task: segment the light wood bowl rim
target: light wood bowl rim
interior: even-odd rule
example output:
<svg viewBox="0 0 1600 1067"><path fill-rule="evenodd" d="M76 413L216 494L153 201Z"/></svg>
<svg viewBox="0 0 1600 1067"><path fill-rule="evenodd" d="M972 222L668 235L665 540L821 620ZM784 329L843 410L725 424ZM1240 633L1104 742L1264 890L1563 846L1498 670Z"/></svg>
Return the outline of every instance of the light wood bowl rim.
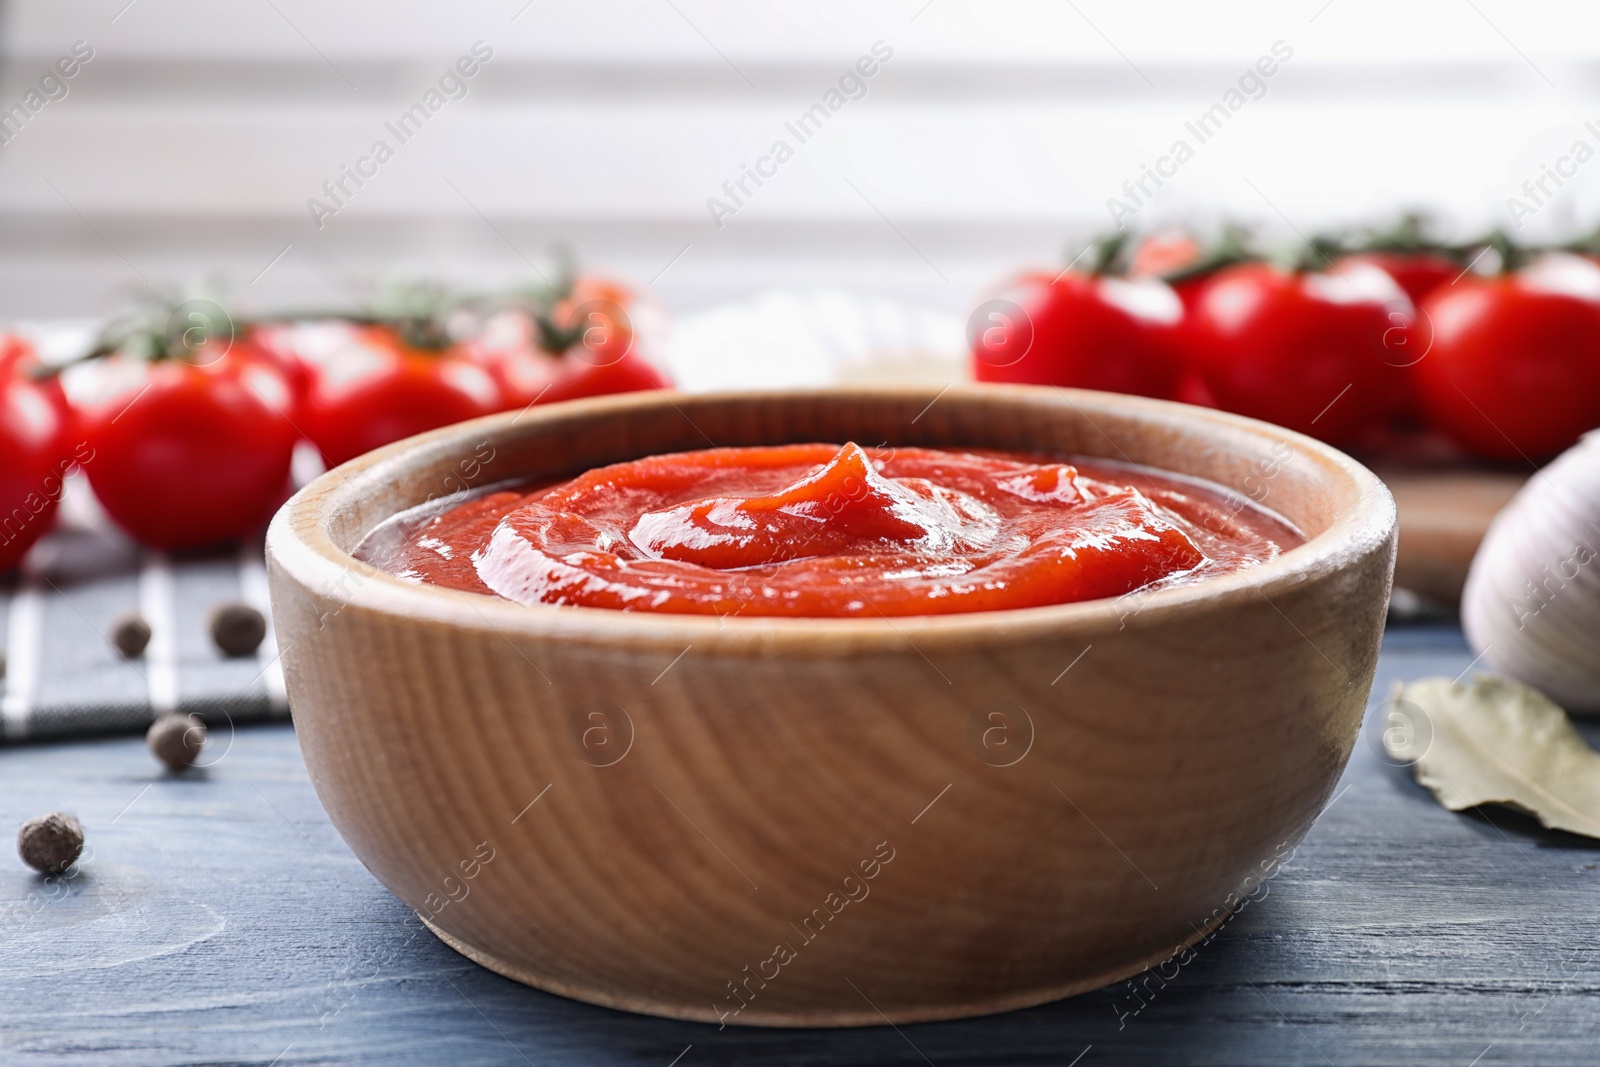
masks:
<svg viewBox="0 0 1600 1067"><path fill-rule="evenodd" d="M1227 608L1320 578L1376 551L1392 537L1398 520L1393 499L1381 480L1353 458L1320 441L1276 425L1217 410L1135 396L1065 388L981 385L945 388L872 386L682 394L656 391L604 396L493 415L441 428L379 448L323 474L296 493L275 515L267 534L268 556L296 582L339 605L494 634L581 640L678 651L691 641L726 654L833 654L904 650L908 640L919 647L945 647L1015 641L1066 630L1085 634L1161 624L1174 614ZM718 617L518 603L483 594L409 582L355 558L333 542L330 517L423 458L454 450L468 455L476 443L545 420L724 403L883 399L904 402L985 397L1035 404L1052 400L1066 404L1065 414L1113 411L1158 422L1173 421L1222 440L1241 433L1268 445L1286 443L1317 465L1346 504L1326 530L1269 562L1254 568L1141 595L1137 614L1119 617L1110 598L1028 608L940 615L855 618Z"/></svg>

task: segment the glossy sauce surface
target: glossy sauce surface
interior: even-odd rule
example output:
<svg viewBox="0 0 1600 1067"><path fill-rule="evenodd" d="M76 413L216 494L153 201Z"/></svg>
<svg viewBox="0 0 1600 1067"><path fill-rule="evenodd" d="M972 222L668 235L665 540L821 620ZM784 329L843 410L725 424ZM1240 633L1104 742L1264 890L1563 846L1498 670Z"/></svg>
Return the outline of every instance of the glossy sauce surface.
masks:
<svg viewBox="0 0 1600 1067"><path fill-rule="evenodd" d="M1116 596L1254 567L1304 540L1288 523L1216 487L1148 469L1010 453L862 447L849 443L722 449L660 455L596 469L569 481L532 490L494 491L433 514L400 516L368 537L356 554L408 580L488 593L526 604L567 604L635 611L753 616L854 617L925 615L1028 607Z"/></svg>

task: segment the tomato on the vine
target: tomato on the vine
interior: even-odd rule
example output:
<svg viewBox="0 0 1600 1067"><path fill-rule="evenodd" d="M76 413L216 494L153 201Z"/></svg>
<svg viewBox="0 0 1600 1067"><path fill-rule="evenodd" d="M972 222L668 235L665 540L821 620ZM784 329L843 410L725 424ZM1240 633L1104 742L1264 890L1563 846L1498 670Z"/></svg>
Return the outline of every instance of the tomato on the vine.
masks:
<svg viewBox="0 0 1600 1067"><path fill-rule="evenodd" d="M68 422L48 390L17 373L17 368L8 361L0 367L0 573L13 568L50 525L61 495L63 479L71 465L83 458L68 439Z"/></svg>
<svg viewBox="0 0 1600 1067"><path fill-rule="evenodd" d="M1348 263L1365 263L1385 271L1401 286L1416 307L1439 287L1448 284L1461 275L1464 263L1456 259L1460 249L1453 250L1438 240L1429 218L1423 212L1404 213L1385 230L1365 232L1351 240L1331 245L1338 248L1341 243L1347 253L1337 263L1341 268Z"/></svg>
<svg viewBox="0 0 1600 1067"><path fill-rule="evenodd" d="M290 386L297 409L309 391L314 375L313 367L303 356L298 347L302 327L292 324L269 323L248 325L233 341L233 349L270 363L278 369Z"/></svg>
<svg viewBox="0 0 1600 1067"><path fill-rule="evenodd" d="M1553 254L1520 270L1491 277L1470 275L1436 293L1422 306L1424 322L1431 326L1431 348L1412 370L1416 388L1428 421L1469 452L1485 458L1508 460L1547 458L1573 444L1583 432L1600 425L1600 267L1581 257Z"/></svg>
<svg viewBox="0 0 1600 1067"><path fill-rule="evenodd" d="M15 376L26 377L41 389L58 410L62 418L70 427L75 417L62 389L60 375L47 372L48 368L31 342L25 338L10 334L0 334L0 378Z"/></svg>
<svg viewBox="0 0 1600 1067"><path fill-rule="evenodd" d="M476 335L455 345L452 351L456 355L484 368L492 378L500 394L500 409L519 410L539 400L560 376L563 366L562 359L537 347L532 320L522 314L507 312L491 316Z"/></svg>
<svg viewBox="0 0 1600 1067"><path fill-rule="evenodd" d="M1058 275L1040 272L1023 274L977 308L968 323L974 374L978 381L1069 386L1159 397L1173 397L1179 382L1178 328L1182 318L1182 304L1167 284L1155 279L1128 279L1068 270Z"/></svg>
<svg viewBox="0 0 1600 1067"><path fill-rule="evenodd" d="M158 549L181 549L247 535L264 523L287 495L292 450L298 435L291 418L292 388L273 364L217 343L196 348L185 356L140 359L118 353L66 371L66 389L79 414L79 429L94 456L83 465L95 495L111 518L139 542Z"/></svg>
<svg viewBox="0 0 1600 1067"><path fill-rule="evenodd" d="M302 404L300 426L331 468L375 448L422 432L500 410L502 397L494 379L482 366L452 351L417 349L406 344L392 327L349 327L341 341L329 344L316 363L314 377Z"/></svg>
<svg viewBox="0 0 1600 1067"><path fill-rule="evenodd" d="M1415 309L1420 309L1425 298L1442 286L1448 285L1461 274L1462 268L1456 261L1439 252L1406 249L1360 252L1345 256L1336 261L1334 269L1340 271L1369 267L1380 269L1393 278L1410 299ZM1395 385L1395 401L1393 413L1403 422L1415 425L1422 419L1412 377L1408 375ZM1413 358L1425 345L1425 341L1413 342L1412 351ZM1426 323L1417 326L1419 337L1426 333Z"/></svg>
<svg viewBox="0 0 1600 1067"><path fill-rule="evenodd" d="M1191 314L1205 288L1218 273L1229 267L1261 258L1251 247L1249 230L1234 224L1226 224L1214 239L1205 243L1183 231L1166 231L1152 235L1141 242L1134 254L1128 274L1134 278L1158 278L1167 283L1179 297L1186 315ZM1184 393L1196 387L1193 383L1186 383L1179 391Z"/></svg>
<svg viewBox="0 0 1600 1067"><path fill-rule="evenodd" d="M580 275L555 296L546 294L534 309L492 316L476 336L457 345L456 352L488 369L502 392L502 408L513 411L534 404L610 393L669 388L671 380L653 364L645 351L659 339L660 317L625 286L603 278Z"/></svg>
<svg viewBox="0 0 1600 1067"><path fill-rule="evenodd" d="M1415 306L1420 307L1421 303L1438 288L1448 284L1462 273L1462 267L1454 260L1438 252L1418 251L1375 251L1357 253L1340 258L1336 263L1339 270L1351 264L1366 264L1382 270L1391 276L1405 292Z"/></svg>
<svg viewBox="0 0 1600 1067"><path fill-rule="evenodd" d="M624 353L608 363L590 362L587 355L568 356L566 368L542 396L540 403L550 403L592 396L671 388L671 381L650 362L632 353Z"/></svg>
<svg viewBox="0 0 1600 1067"><path fill-rule="evenodd" d="M1141 242L1134 255L1128 273L1131 278L1154 278L1166 282L1178 296L1186 314L1190 312L1204 286L1217 271L1238 261L1231 257L1216 258L1195 238L1179 231L1154 235Z"/></svg>
<svg viewBox="0 0 1600 1067"><path fill-rule="evenodd" d="M546 350L559 355L581 349L588 353L591 362L598 364L614 363L628 353L637 353L641 337L632 320L638 304L633 293L623 285L600 277L585 276L574 279L569 296L555 303L548 320L556 336L567 342L563 347L560 341ZM541 335L541 345L547 341Z"/></svg>
<svg viewBox="0 0 1600 1067"><path fill-rule="evenodd" d="M1247 230L1228 224L1214 241L1206 244L1182 230L1165 231L1147 237L1137 248L1129 270L1130 277L1159 278L1167 283L1177 295L1183 307L1184 318L1179 330L1188 330L1201 296L1214 277L1226 268L1258 258L1249 246ZM1218 401L1189 360L1185 358L1180 378L1172 398L1191 405L1218 408ZM1181 348L1189 347L1180 341Z"/></svg>
<svg viewBox="0 0 1600 1067"><path fill-rule="evenodd" d="M1205 249L1197 238L1185 230L1164 230L1147 236L1140 240L1131 258L1128 272L1131 277L1152 277L1161 278L1190 268L1205 258Z"/></svg>
<svg viewBox="0 0 1600 1067"><path fill-rule="evenodd" d="M1360 263L1332 273L1293 271L1260 262L1230 267L1216 276L1202 294L1186 334L1191 362L1221 407L1336 442L1349 442L1366 428L1386 422L1405 402L1406 366L1415 360L1417 344L1411 330L1414 308L1390 275Z"/></svg>
<svg viewBox="0 0 1600 1067"><path fill-rule="evenodd" d="M35 348L29 341L22 337L12 334L0 334L0 376L9 376L18 371L31 369L39 364Z"/></svg>

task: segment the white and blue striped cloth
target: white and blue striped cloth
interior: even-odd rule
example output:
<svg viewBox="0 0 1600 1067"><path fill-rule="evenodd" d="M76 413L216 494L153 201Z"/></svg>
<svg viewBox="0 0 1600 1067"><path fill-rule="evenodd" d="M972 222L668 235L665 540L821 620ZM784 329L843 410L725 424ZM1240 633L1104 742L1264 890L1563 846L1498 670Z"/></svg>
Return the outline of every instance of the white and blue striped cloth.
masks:
<svg viewBox="0 0 1600 1067"><path fill-rule="evenodd" d="M270 624L264 567L259 541L220 552L176 557L145 551L110 531L67 526L47 536L0 588L0 620L7 665L0 703L0 735L6 743L91 734L141 731L160 713L177 710L199 714L211 727L288 718L288 707ZM244 601L269 617L269 634L253 656L229 658L216 649L207 629L207 613L219 601ZM136 609L152 627L151 640L142 656L125 660L109 638L119 615Z"/></svg>

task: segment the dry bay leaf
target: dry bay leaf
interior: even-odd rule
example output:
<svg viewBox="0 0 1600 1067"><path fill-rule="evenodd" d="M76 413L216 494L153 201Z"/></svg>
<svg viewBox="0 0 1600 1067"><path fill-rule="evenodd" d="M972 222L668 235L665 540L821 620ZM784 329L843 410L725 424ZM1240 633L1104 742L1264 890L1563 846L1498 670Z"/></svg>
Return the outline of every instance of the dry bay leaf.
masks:
<svg viewBox="0 0 1600 1067"><path fill-rule="evenodd" d="M1392 759L1413 760L1415 780L1430 790L1445 808L1456 811L1494 802L1525 811L1547 827L1600 839L1600 755L1586 743L1562 708L1534 689L1507 678L1479 673L1466 683L1433 677L1398 687L1391 698L1391 719L1421 719L1408 730L1385 733L1384 744Z"/></svg>

